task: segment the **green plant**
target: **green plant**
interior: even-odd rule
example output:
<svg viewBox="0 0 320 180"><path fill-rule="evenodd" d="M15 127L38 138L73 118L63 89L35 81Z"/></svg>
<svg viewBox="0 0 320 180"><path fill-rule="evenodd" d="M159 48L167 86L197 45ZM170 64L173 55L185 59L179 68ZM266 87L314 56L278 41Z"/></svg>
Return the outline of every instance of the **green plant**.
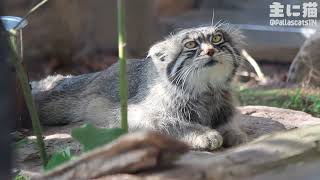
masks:
<svg viewBox="0 0 320 180"><path fill-rule="evenodd" d="M16 35L15 37L15 31L12 31L10 37L9 45L10 45L11 52L12 56L10 59L15 68L17 76L20 82L23 93L27 107L29 111L32 123L33 129L34 132L37 138L37 142L40 152L40 156L44 165L45 165L47 161L47 157L45 149L44 144L42 133L42 129L41 128L39 119L34 100L32 96L27 75L21 63L22 62L20 56L18 55L18 51L15 42Z"/></svg>
<svg viewBox="0 0 320 180"><path fill-rule="evenodd" d="M121 116L121 128L127 132L128 132L127 110L127 85L126 64L126 51L125 47L126 43L125 28L125 11L124 0L119 0L117 1L118 17L118 46L120 66L119 74L120 84L120 96Z"/></svg>
<svg viewBox="0 0 320 180"><path fill-rule="evenodd" d="M15 176L14 179L15 180L30 180L31 178L25 176L20 174L19 174Z"/></svg>
<svg viewBox="0 0 320 180"><path fill-rule="evenodd" d="M86 124L78 128L72 129L72 134L71 132L72 137L78 141L83 147L84 152L89 151L97 147L107 144L116 139L120 136L126 132L121 128L98 128L91 124ZM68 147L63 150L59 152L57 152L53 154L48 162L47 167L46 165L45 170L51 170L60 165L76 157L71 154L70 147Z"/></svg>
<svg viewBox="0 0 320 180"><path fill-rule="evenodd" d="M44 166L46 165L47 161L47 155L45 149L39 118L36 108L34 100L32 96L27 74L24 69L21 63L22 61L21 56L19 56L18 50L16 44L17 35L16 37L17 32L16 28L18 28L22 22L26 20L26 18L34 12L40 7L48 1L49 0L43 0L31 9L14 28L10 31L9 36L9 43L11 54L11 62L14 66L16 71L17 76L21 85L21 86L27 107L31 118L33 129L34 132L37 138L37 142L39 149L40 153L40 157Z"/></svg>
<svg viewBox="0 0 320 180"><path fill-rule="evenodd" d="M63 150L58 152L56 152L52 155L50 159L44 168L44 170L49 171L47 170L51 170L60 165L68 161L72 158L72 153L71 155L70 147L68 147Z"/></svg>
<svg viewBox="0 0 320 180"><path fill-rule="evenodd" d="M84 151L88 151L108 143L112 141L120 136L126 132L121 128L98 128L94 126L91 124L86 124L78 128L73 129L71 134L73 138L80 142L83 146L84 147Z"/></svg>
<svg viewBox="0 0 320 180"><path fill-rule="evenodd" d="M301 91L301 89L297 89L295 93L294 92L293 96L291 92L288 92L288 94L289 100L285 102L284 106L288 108L299 109L303 110L304 107L303 106L304 103L303 102Z"/></svg>
<svg viewBox="0 0 320 180"><path fill-rule="evenodd" d="M319 89L306 88L300 89L302 88L296 88L294 89L243 89L238 91L238 98L241 105L260 105L271 106L296 110L303 111L309 113L314 116L320 117L320 93Z"/></svg>

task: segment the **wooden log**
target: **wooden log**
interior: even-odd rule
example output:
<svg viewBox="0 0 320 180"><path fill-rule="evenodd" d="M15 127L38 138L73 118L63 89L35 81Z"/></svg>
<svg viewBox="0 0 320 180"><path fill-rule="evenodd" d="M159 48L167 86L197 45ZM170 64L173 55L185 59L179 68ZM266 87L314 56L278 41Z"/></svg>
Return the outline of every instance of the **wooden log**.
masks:
<svg viewBox="0 0 320 180"><path fill-rule="evenodd" d="M124 174L120 174L104 176L99 178L100 180L107 179L130 179L134 180L161 179L188 179L192 180L201 179L222 180L245 179L264 180L275 179L279 180L284 179L296 180L305 179L318 179L320 176L319 166L320 168L320 124L316 126L287 131L261 137L247 144L222 152L216 153L190 152L182 157L175 167L164 169L156 169L155 170L132 175Z"/></svg>
<svg viewBox="0 0 320 180"><path fill-rule="evenodd" d="M133 173L148 169L170 164L180 155L188 151L188 145L163 135L152 132L138 132L127 135L125 135L113 143L101 147L82 155L78 158L63 165L58 167L39 179L53 180L56 179L88 179L97 178L105 175L123 173Z"/></svg>
<svg viewBox="0 0 320 180"><path fill-rule="evenodd" d="M259 138L247 144L215 156L209 164L205 171L207 172L207 176L213 179L234 179L242 177L244 179L272 172L270 175L270 179L275 179L282 174L290 175L290 174L294 173L293 169L284 170L289 166L294 166L300 163L311 163L310 160L314 160L320 162L320 125L315 125L317 126L303 128L280 133L277 133ZM278 170L282 168L282 172ZM320 172L318 174L320 178Z"/></svg>
<svg viewBox="0 0 320 180"><path fill-rule="evenodd" d="M288 179L292 180L305 179L314 179L320 176L320 172L318 168L320 164L320 124L314 126L301 128L284 132L275 133L270 135L263 136L251 142L232 149L216 153L202 152L190 152L183 156L175 164L175 166L169 166L161 167L153 165L149 166L148 171L127 171L131 168L124 168L120 169L116 172L103 174L94 177L98 179L130 179L134 180L147 179L211 179L215 180L244 179L266 180L269 179ZM62 178L65 171L60 169L51 174L50 177L55 177ZM90 169L82 169L82 174L90 173L95 174L91 171L101 171L103 166L98 166L102 168ZM77 170L68 165L69 172ZM83 163L88 164L87 159L82 159ZM110 164L110 161L105 161L105 164ZM130 140L134 141L134 137ZM156 148L151 150L154 152ZM119 158L120 156L114 158Z"/></svg>

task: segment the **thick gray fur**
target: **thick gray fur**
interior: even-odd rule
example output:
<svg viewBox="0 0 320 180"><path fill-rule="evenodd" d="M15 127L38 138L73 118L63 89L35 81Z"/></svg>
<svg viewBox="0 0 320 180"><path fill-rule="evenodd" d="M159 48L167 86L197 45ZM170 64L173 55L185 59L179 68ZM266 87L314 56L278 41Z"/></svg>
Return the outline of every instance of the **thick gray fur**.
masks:
<svg viewBox="0 0 320 180"><path fill-rule="evenodd" d="M246 136L238 127L234 117L236 112L232 100L230 82L240 62L238 51L242 42L242 37L237 30L219 24L214 26L188 29L182 30L151 47L147 58L140 60L128 60L127 66L128 80L128 119L130 131L145 129L153 130L170 135L188 143L195 149L210 150L218 148L222 145L227 146L236 145L246 140ZM81 121L89 121L101 127L114 127L119 126L119 93L118 62L104 71L76 76L50 76L38 82L32 82L33 91L38 107L42 123L48 125L58 125ZM211 44L215 51L214 55L210 57L202 51L202 44ZM214 34L220 32L223 36L223 43L216 45L212 44L210 40ZM190 50L184 46L186 41L196 41L198 46Z"/></svg>

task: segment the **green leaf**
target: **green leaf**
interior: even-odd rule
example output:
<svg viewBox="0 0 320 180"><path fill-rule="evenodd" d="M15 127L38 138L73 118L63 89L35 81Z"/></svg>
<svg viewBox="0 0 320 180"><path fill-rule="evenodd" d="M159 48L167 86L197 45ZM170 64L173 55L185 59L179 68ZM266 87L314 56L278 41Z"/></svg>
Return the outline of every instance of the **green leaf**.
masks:
<svg viewBox="0 0 320 180"><path fill-rule="evenodd" d="M31 178L25 176L20 174L19 174L15 176L14 179L15 180L30 180Z"/></svg>
<svg viewBox="0 0 320 180"><path fill-rule="evenodd" d="M125 134L125 130L124 130L120 128L98 128L94 126L91 124L86 124L78 128L73 129L71 134L73 138L77 140L83 145L84 149L84 151L87 151L103 145L108 143L116 139L123 134Z"/></svg>
<svg viewBox="0 0 320 180"><path fill-rule="evenodd" d="M51 170L56 167L64 163L65 162L69 161L72 157L70 150L70 148L68 147L62 151L58 152L55 152L51 157L44 169L47 171L47 170Z"/></svg>

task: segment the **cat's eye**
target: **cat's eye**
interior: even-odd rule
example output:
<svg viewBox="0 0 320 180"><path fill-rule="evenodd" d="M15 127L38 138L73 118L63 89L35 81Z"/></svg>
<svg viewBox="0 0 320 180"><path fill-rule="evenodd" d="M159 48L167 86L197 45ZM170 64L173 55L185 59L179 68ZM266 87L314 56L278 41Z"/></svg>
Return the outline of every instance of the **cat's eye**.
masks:
<svg viewBox="0 0 320 180"><path fill-rule="evenodd" d="M218 44L222 42L223 40L222 34L218 33L220 34L215 34L212 38L212 43L214 44Z"/></svg>
<svg viewBox="0 0 320 180"><path fill-rule="evenodd" d="M190 41L186 43L185 42L185 47L189 49L195 48L197 45L198 44L194 41Z"/></svg>

